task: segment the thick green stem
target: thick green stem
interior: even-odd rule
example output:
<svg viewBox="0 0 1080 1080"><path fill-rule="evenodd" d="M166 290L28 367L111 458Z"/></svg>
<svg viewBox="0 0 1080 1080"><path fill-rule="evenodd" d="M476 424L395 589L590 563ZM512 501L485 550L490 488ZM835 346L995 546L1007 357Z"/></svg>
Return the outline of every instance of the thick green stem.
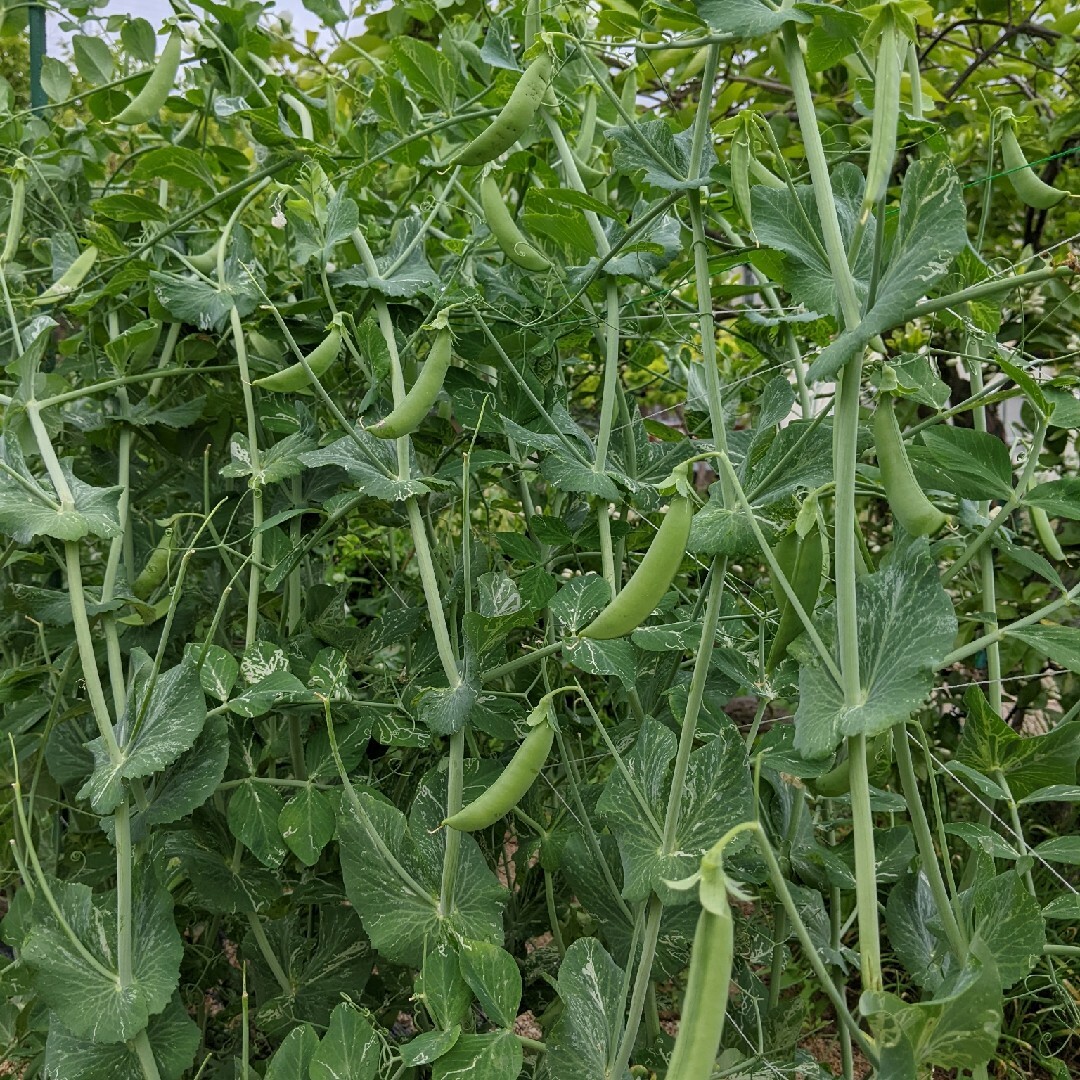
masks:
<svg viewBox="0 0 1080 1080"><path fill-rule="evenodd" d="M440 913L444 919L452 914L456 885L456 876L460 858L461 831L448 827L444 830L445 844L440 896ZM450 737L448 772L447 817L452 816L462 809L463 802L463 767L465 740L464 728Z"/></svg>
<svg viewBox="0 0 1080 1080"><path fill-rule="evenodd" d="M160 1080L160 1074L152 1050L146 1030L144 1029L134 1038L134 1046L145 1080Z"/></svg>
<svg viewBox="0 0 1080 1080"><path fill-rule="evenodd" d="M628 1012L627 1022L618 1046L614 1062L608 1075L620 1077L625 1075L637 1036L644 1007L651 981L651 975L664 905L655 894L649 899L641 953Z"/></svg>
<svg viewBox="0 0 1080 1080"><path fill-rule="evenodd" d="M286 998L292 997L294 993L294 988L291 984L266 934L259 916L255 911L246 912L246 918L253 937L263 958Z"/></svg>
<svg viewBox="0 0 1080 1080"><path fill-rule="evenodd" d="M944 880L914 768L905 724L898 724L894 730L894 745L901 783L920 857L922 871L926 876L939 915L955 959L961 966L968 951L967 942L956 918ZM948 849L943 852L943 858L948 858Z"/></svg>

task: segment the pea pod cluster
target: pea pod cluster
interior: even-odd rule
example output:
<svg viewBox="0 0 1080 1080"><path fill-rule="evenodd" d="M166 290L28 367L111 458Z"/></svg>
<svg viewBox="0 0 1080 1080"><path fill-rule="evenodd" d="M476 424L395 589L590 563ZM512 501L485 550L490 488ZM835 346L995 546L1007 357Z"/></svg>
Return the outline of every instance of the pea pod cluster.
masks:
<svg viewBox="0 0 1080 1080"><path fill-rule="evenodd" d="M581 637L603 640L625 636L638 627L651 613L670 587L685 554L694 512L693 503L689 497L680 495L673 499L658 531L640 564L625 586L600 614L579 633Z"/></svg>
<svg viewBox="0 0 1080 1080"><path fill-rule="evenodd" d="M933 505L919 486L913 473L895 415L892 394L885 393L880 396L874 419L874 437L882 484L892 515L911 536L928 536L938 531L945 522L945 516Z"/></svg>

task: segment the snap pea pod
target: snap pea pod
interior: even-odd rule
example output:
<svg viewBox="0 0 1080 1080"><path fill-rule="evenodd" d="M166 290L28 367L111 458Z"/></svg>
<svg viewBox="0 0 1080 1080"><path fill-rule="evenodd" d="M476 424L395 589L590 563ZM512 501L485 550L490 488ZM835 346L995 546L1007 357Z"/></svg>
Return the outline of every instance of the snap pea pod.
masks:
<svg viewBox="0 0 1080 1080"><path fill-rule="evenodd" d="M531 729L499 777L482 795L443 822L447 826L462 831L470 832L486 828L496 823L512 809L527 792L539 775L550 751L554 737L554 730L546 716Z"/></svg>
<svg viewBox="0 0 1080 1080"><path fill-rule="evenodd" d="M138 599L145 601L166 577L172 550L173 526L165 530L144 566L132 584L132 591Z"/></svg>
<svg viewBox="0 0 1080 1080"><path fill-rule="evenodd" d="M511 147L528 128L546 92L552 76L552 62L546 51L535 58L520 78L504 107L485 129L460 151L454 163L469 166L482 165L494 159Z"/></svg>
<svg viewBox="0 0 1080 1080"><path fill-rule="evenodd" d="M11 182L12 195L5 241L3 249L0 253L0 266L7 264L14 256L21 238L25 206L26 184L26 174L24 168L18 167Z"/></svg>
<svg viewBox="0 0 1080 1080"><path fill-rule="evenodd" d="M505 204L495 178L489 175L484 177L480 190L482 207L487 225L500 248L511 261L524 269L538 273L551 267L550 261L530 243L518 227Z"/></svg>
<svg viewBox="0 0 1080 1080"><path fill-rule="evenodd" d="M1057 538L1046 511L1039 507L1029 507L1029 512L1035 532L1050 558L1058 562L1065 561L1065 554Z"/></svg>
<svg viewBox="0 0 1080 1080"><path fill-rule="evenodd" d="M452 359L452 332L446 328L439 330L424 366L414 384L400 404L378 423L367 429L370 434L383 439L395 439L411 433L419 426L438 396Z"/></svg>
<svg viewBox="0 0 1080 1080"><path fill-rule="evenodd" d="M39 305L57 302L76 290L93 267L98 255L98 250L95 246L91 245L76 258L58 280L32 301L35 305Z"/></svg>
<svg viewBox="0 0 1080 1080"><path fill-rule="evenodd" d="M312 393L310 386L311 379L303 364L298 362L280 371L253 381L253 385L275 392L284 393ZM339 356L342 343L342 326L341 315L336 315L333 320L329 331L322 341L306 357L307 365L316 377L322 376Z"/></svg>
<svg viewBox="0 0 1080 1080"><path fill-rule="evenodd" d="M800 537L796 531L788 534L775 547L774 554L805 612L811 614L816 603L821 581L823 546L820 531L816 525L806 537ZM770 674L784 658L791 642L803 632L804 626L792 604L777 582L773 582L772 587L780 612L779 622L766 663L766 672Z"/></svg>
<svg viewBox="0 0 1080 1080"><path fill-rule="evenodd" d="M669 1080L708 1080L714 1070L724 1027L729 996L734 952L733 920L722 865L722 856L718 845L702 856L699 895L702 905L696 928L677 1038L666 1074Z"/></svg>
<svg viewBox="0 0 1080 1080"><path fill-rule="evenodd" d="M892 394L881 394L874 418L874 436L882 483L889 506L896 519L911 536L927 536L937 532L945 522L945 516L931 503L917 483L904 447L903 441L895 415Z"/></svg>
<svg viewBox="0 0 1080 1080"><path fill-rule="evenodd" d="M143 88L114 119L117 124L134 125L145 123L157 116L174 85L181 57L181 35L177 29L170 36L149 78Z"/></svg>
<svg viewBox="0 0 1080 1080"><path fill-rule="evenodd" d="M1044 182L1032 169L1018 142L1015 132L1014 122L1011 118L1004 121L1001 142L1003 159L1008 179L1019 199L1028 206L1037 209L1050 209L1057 205L1070 194L1067 190L1058 189Z"/></svg>
<svg viewBox="0 0 1080 1080"><path fill-rule="evenodd" d="M580 632L581 637L604 640L624 636L636 629L655 608L668 589L684 557L694 512L692 500L684 495L672 499L667 513L642 561L623 589L593 621Z"/></svg>

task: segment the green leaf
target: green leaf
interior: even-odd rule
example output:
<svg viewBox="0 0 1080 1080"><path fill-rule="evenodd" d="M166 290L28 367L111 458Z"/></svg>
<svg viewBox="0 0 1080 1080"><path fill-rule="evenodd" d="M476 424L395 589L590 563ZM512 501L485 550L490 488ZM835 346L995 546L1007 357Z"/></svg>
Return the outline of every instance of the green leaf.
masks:
<svg viewBox="0 0 1080 1080"><path fill-rule="evenodd" d="M1039 484L1028 492L1024 498L1024 503L1044 509L1050 516L1072 520L1080 520L1080 478L1073 476Z"/></svg>
<svg viewBox="0 0 1080 1080"><path fill-rule="evenodd" d="M281 835L288 847L305 866L314 866L327 843L333 838L335 827L335 817L333 805L326 794L312 785L302 789L284 806L279 815L277 824Z"/></svg>
<svg viewBox="0 0 1080 1080"><path fill-rule="evenodd" d="M512 1028L521 1001L522 987L521 974L513 957L502 948L487 942L473 942L465 941L459 946L458 955L462 976L472 989L485 1013L492 1022L504 1028Z"/></svg>
<svg viewBox="0 0 1080 1080"><path fill-rule="evenodd" d="M432 1080L450 1080L462 1077L478 1080L516 1080L521 1072L523 1061L522 1046L513 1032L503 1031L486 1034L463 1034L455 1042L451 1049L435 1061L432 1068Z"/></svg>
<svg viewBox="0 0 1080 1080"><path fill-rule="evenodd" d="M156 202L132 193L117 193L94 201L91 206L96 216L119 222L162 221L167 220L167 212Z"/></svg>
<svg viewBox="0 0 1080 1080"><path fill-rule="evenodd" d="M154 147L138 156L132 166L131 175L134 180L145 181L164 180L177 185L185 190L211 192L215 190L214 180L205 159L195 151L181 146Z"/></svg>
<svg viewBox="0 0 1080 1080"><path fill-rule="evenodd" d="M866 19L857 12L820 6L820 20L807 35L807 65L811 71L820 72L838 64L847 56L855 52L862 34L866 27Z"/></svg>
<svg viewBox="0 0 1080 1080"><path fill-rule="evenodd" d="M402 501L412 496L430 493L430 488L418 479L399 480L394 474L394 467L387 454L393 454L393 445L369 435L361 428L356 428L354 436L346 436L318 449L301 454L301 462L311 467L337 466L345 470L360 492L369 497L391 502ZM357 445L357 438L363 446L363 451Z"/></svg>
<svg viewBox="0 0 1080 1080"><path fill-rule="evenodd" d="M496 13L491 16L480 52L480 57L484 63L496 68L520 72L521 68L513 53L512 32L509 19L503 14Z"/></svg>
<svg viewBox="0 0 1080 1080"><path fill-rule="evenodd" d="M562 655L565 661L580 670L597 675L615 675L628 690L633 688L637 680L639 673L633 647L626 639L598 640L582 638L563 646Z"/></svg>
<svg viewBox="0 0 1080 1080"><path fill-rule="evenodd" d="M45 1052L45 1075L83 1080L145 1080L145 1073L134 1048L130 1042L99 1043L75 1036L55 1015L49 1021ZM150 1019L147 1034L160 1080L181 1080L192 1063L200 1043L199 1027L190 1019L178 994L172 997L165 1010ZM272 1080L284 1080L283 1076Z"/></svg>
<svg viewBox="0 0 1080 1080"><path fill-rule="evenodd" d="M933 685L934 673L953 644L957 626L953 603L941 584L926 540L897 542L891 560L876 572L859 578L856 584L861 693L859 703L848 707L842 690L802 635L792 646L800 662L799 705L796 715L796 748L805 758L818 759L832 753L844 737L860 734L873 736L906 719L921 704ZM834 606L829 606L817 622L823 640L835 658L836 620Z"/></svg>
<svg viewBox="0 0 1080 1080"><path fill-rule="evenodd" d="M669 904L687 903L690 897L670 889L664 882L684 879L696 870L701 857L731 826L753 819L752 785L743 742L731 720L705 745L691 754L681 797L679 825L668 855L662 854L662 828L677 745L676 736L660 722L648 718L642 725L635 745L623 760L637 790L633 790L620 770L613 770L596 807L618 840L624 875L623 896L633 902L644 900L654 891Z"/></svg>
<svg viewBox="0 0 1080 1080"><path fill-rule="evenodd" d="M233 790L229 800L227 818L230 831L239 840L267 867L276 868L282 863L287 851L278 822L284 808L282 800L273 786L250 778Z"/></svg>
<svg viewBox="0 0 1080 1080"><path fill-rule="evenodd" d="M806 375L811 381L832 378L847 360L874 338L906 320L913 305L946 275L952 260L968 245L966 215L959 177L948 155L941 154L915 161L907 170L903 183L899 220L874 304L855 328L846 330L817 357ZM755 229L761 239L761 231L755 218Z"/></svg>
<svg viewBox="0 0 1080 1080"><path fill-rule="evenodd" d="M1052 838L1037 845L1033 850L1034 855L1043 860L1071 865L1080 865L1080 836L1061 836Z"/></svg>
<svg viewBox="0 0 1080 1080"><path fill-rule="evenodd" d="M333 284L352 285L373 290L392 300L409 299L421 294L433 295L440 281L428 262L423 243L412 246L413 241L425 226L421 215L415 214L400 222L389 248L384 256L376 260L378 273L370 275L359 265L331 274L330 279Z"/></svg>
<svg viewBox="0 0 1080 1080"><path fill-rule="evenodd" d="M30 971L35 990L74 1036L104 1043L130 1040L145 1027L150 1017L164 1010L178 985L183 946L174 921L171 895L151 874L135 871L132 904L132 980L122 991L116 973L116 898L114 893L93 894L85 884L57 882L50 883L61 916L80 945L75 944L39 890L36 897L32 925L22 949L22 958Z"/></svg>
<svg viewBox="0 0 1080 1080"><path fill-rule="evenodd" d="M1045 655L1053 662L1071 671L1080 673L1080 627L1044 624L1037 624L1024 627L1005 627L1005 633L1022 641L1041 655Z"/></svg>
<svg viewBox="0 0 1080 1080"><path fill-rule="evenodd" d="M479 697L479 684L470 679L465 679L456 687L429 688L422 693L417 703L418 717L435 735L451 735L462 729L468 721Z"/></svg>
<svg viewBox="0 0 1080 1080"><path fill-rule="evenodd" d="M608 472L601 472L560 450L546 455L540 469L541 475L559 490L595 495L604 500L611 502L620 500L619 490Z"/></svg>
<svg viewBox="0 0 1080 1080"><path fill-rule="evenodd" d="M198 663L199 657L203 656L203 661L199 671L200 682L205 692L220 702L227 702L239 674L239 665L235 658L221 646L211 645L206 646L204 657L202 643L189 643L185 648L185 658L194 664Z"/></svg>
<svg viewBox="0 0 1080 1080"><path fill-rule="evenodd" d="M141 651L132 658L137 666L123 716L117 727L116 737L121 755L114 761L101 736L88 744L95 758L95 770L78 795L89 800L97 813L111 813L123 797L123 780L146 777L162 770L194 745L206 721L206 708L202 689L193 664L186 660L158 676L152 684L153 664Z"/></svg>
<svg viewBox="0 0 1080 1080"><path fill-rule="evenodd" d="M960 427L937 426L926 430L922 435L925 451L914 448L910 456L914 465L927 460L935 466L932 484L961 497L975 500L986 499L1008 499L1012 493L1012 465L1008 448L1002 440L988 433Z"/></svg>
<svg viewBox="0 0 1080 1080"><path fill-rule="evenodd" d="M547 1042L546 1064L551 1077L585 1080L611 1080L607 1063L613 1058L622 1028L624 1000L622 992L623 972L612 960L601 944L595 938L579 938L568 947L558 972L558 989L563 1008Z"/></svg>
<svg viewBox="0 0 1080 1080"><path fill-rule="evenodd" d="M944 981L944 966L950 951L925 874L920 872L904 875L889 892L886 909L886 919L889 945L919 987L933 991Z"/></svg>
<svg viewBox="0 0 1080 1080"><path fill-rule="evenodd" d="M314 703L317 699L299 679L288 671L278 671L269 674L254 685L247 688L240 694L231 698L228 703L229 711L237 715L250 718L264 715L276 706L287 703Z"/></svg>
<svg viewBox="0 0 1080 1080"><path fill-rule="evenodd" d="M88 36L81 34L74 34L71 40L74 60L80 75L92 85L100 86L113 80L115 73L115 62L107 43L101 38Z"/></svg>
<svg viewBox="0 0 1080 1080"><path fill-rule="evenodd" d="M65 541L76 541L90 535L106 538L117 536L121 531L118 510L121 487L94 488L74 477L69 462L61 461L61 470L71 491L74 506L65 510L50 481L36 479L26 467L18 441L0 435L0 532L11 537L16 543L27 544L36 536L42 535Z"/></svg>
<svg viewBox="0 0 1080 1080"><path fill-rule="evenodd" d="M325 25L332 26L346 20L347 16L341 5L339 0L302 0L304 8L316 15L322 20Z"/></svg>
<svg viewBox="0 0 1080 1080"><path fill-rule="evenodd" d="M1041 958L1046 940L1045 928L1037 901L1030 894L1020 873L1010 870L976 886L973 891L975 934L993 957L1000 986L1007 990L1027 976Z"/></svg>
<svg viewBox="0 0 1080 1080"><path fill-rule="evenodd" d="M392 52L400 69L405 75L412 89L422 98L440 107L447 113L453 112L457 91L457 82L452 64L446 55L428 43L412 37L397 36L392 43Z"/></svg>
<svg viewBox="0 0 1080 1080"><path fill-rule="evenodd" d="M438 1029L421 1033L409 1042L400 1047L403 1062L408 1067L413 1067L434 1062L449 1051L457 1041L461 1034L460 1025L456 1024L445 1030Z"/></svg>
<svg viewBox="0 0 1080 1080"><path fill-rule="evenodd" d="M1042 909L1042 916L1046 919L1067 919L1073 922L1080 920L1080 897L1075 893L1065 893L1053 900Z"/></svg>
<svg viewBox="0 0 1080 1080"><path fill-rule="evenodd" d="M787 7L782 10L775 6L768 6L760 0L696 0L695 6L698 14L708 25L713 32L731 34L741 39L749 39L774 34L787 23L806 25L813 24L813 17L797 7Z"/></svg>
<svg viewBox="0 0 1080 1080"><path fill-rule="evenodd" d="M390 962L419 965L425 939L437 940L452 927L465 938L498 942L502 940L502 910L504 896L471 835L462 837L454 907L444 928L437 906L441 877L441 863L427 857L418 844L415 833L399 810L365 793L358 794L359 808L343 798L338 820L341 860L346 892L358 912L374 948ZM405 881L383 851L382 845L420 888L419 893ZM437 828L439 817L431 816L420 828ZM381 838L381 846L375 847L368 826ZM434 838L441 849L443 831Z"/></svg>
<svg viewBox="0 0 1080 1080"><path fill-rule="evenodd" d="M306 456L316 449L316 442L306 433L296 432L264 449L260 455L259 468L254 468L247 437L240 433L233 433L230 442L230 463L221 469L221 475L228 477L250 477L249 483L253 487L265 486L301 474L306 466Z"/></svg>
<svg viewBox="0 0 1080 1080"><path fill-rule="evenodd" d="M171 823L180 820L205 803L216 790L224 775L228 762L228 729L224 717L216 716L209 719L190 750L186 751L158 777L147 791L148 803L146 807L136 809L131 818L132 838L137 842L143 839L152 827Z"/></svg>
<svg viewBox="0 0 1080 1080"><path fill-rule="evenodd" d="M329 1028L323 1037L311 1063L309 1075L312 1080L374 1080L381 1060L382 1044L368 1020L350 1004L342 1003L335 1008L331 1016Z"/></svg>
<svg viewBox="0 0 1080 1080"><path fill-rule="evenodd" d="M977 1068L989 1060L997 1044L1001 1020L1001 991L993 961L977 943L973 943L973 954L963 969L950 976L938 989L933 999L909 1005L896 995L883 991L865 991L860 1000L860 1012L869 1017L882 1049L897 1049L907 1043L914 1052L914 1062L921 1066L933 1064L945 1068Z"/></svg>
<svg viewBox="0 0 1080 1080"><path fill-rule="evenodd" d="M42 58L41 77L41 85L49 99L55 103L66 99L70 97L72 86L72 75L68 66L54 57L46 56Z"/></svg>
<svg viewBox="0 0 1080 1080"><path fill-rule="evenodd" d="M303 265L316 255L320 264L324 265L330 260L337 245L349 238L359 225L359 212L356 202L347 196L343 188L336 191L327 204L324 213L319 213L317 222L313 223L298 215L288 215L292 226L293 254L299 264Z"/></svg>
<svg viewBox="0 0 1080 1080"><path fill-rule="evenodd" d="M472 1001L471 989L462 976L457 951L445 942L439 942L425 952L419 983L419 991L429 1014L440 1028L449 1029L457 1027L466 1017Z"/></svg>
<svg viewBox="0 0 1080 1080"><path fill-rule="evenodd" d="M354 911L336 903L324 903L319 906L317 931L312 937L306 914L298 912L264 924L266 936L286 975L290 990L285 994L251 935L244 938L244 954L250 958L258 1007L256 1017L259 1029L273 1036L286 1032L299 1023L309 1022L324 1031L333 1011L345 996L359 995L371 972L373 955Z"/></svg>
<svg viewBox="0 0 1080 1080"><path fill-rule="evenodd" d="M265 1080L309 1080L309 1071L320 1041L316 1032L308 1023L295 1028L288 1034L275 1053L266 1071Z"/></svg>
<svg viewBox="0 0 1080 1080"><path fill-rule="evenodd" d="M636 123L629 127L610 128L606 136L614 142L613 163L616 170L628 173L644 170L646 182L661 189L670 191L697 188L703 184L716 161L715 153L711 141L707 141L698 176L688 177L694 131L691 126L675 134L666 118Z"/></svg>
<svg viewBox="0 0 1080 1080"><path fill-rule="evenodd" d="M1070 723L1056 728L1041 736L1022 736L1014 731L993 711L979 687L972 687L964 694L967 715L962 736L956 752L957 761L995 780L999 771L1004 775L1013 797L1019 799L1049 785L1070 783L1075 780L1076 763L1080 755L1080 723Z"/></svg>
<svg viewBox="0 0 1080 1080"><path fill-rule="evenodd" d="M146 65L154 65L157 54L157 40L151 23L142 18L129 18L120 29L120 37L124 47L135 59Z"/></svg>
<svg viewBox="0 0 1080 1080"><path fill-rule="evenodd" d="M551 613L564 631L574 632L587 624L610 600L610 588L603 578L595 574L589 574L574 578L562 586L550 602Z"/></svg>
<svg viewBox="0 0 1080 1080"><path fill-rule="evenodd" d="M826 253L813 186L800 184L793 195L788 188L774 189L755 184L751 192L754 229L760 243L787 255L780 269L781 281L794 300L812 312L839 317L835 281ZM851 244L861 206L864 178L862 172L853 164L841 164L832 171L831 182L842 234L846 243ZM872 245L864 239L852 268L859 300L864 301L872 269ZM872 235L874 219L871 215L865 231Z"/></svg>

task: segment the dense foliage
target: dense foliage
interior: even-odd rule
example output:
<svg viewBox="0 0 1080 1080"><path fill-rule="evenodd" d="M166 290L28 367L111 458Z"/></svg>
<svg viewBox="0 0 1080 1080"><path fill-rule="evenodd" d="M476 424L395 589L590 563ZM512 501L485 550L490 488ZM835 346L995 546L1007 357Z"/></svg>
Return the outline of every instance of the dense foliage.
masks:
<svg viewBox="0 0 1080 1080"><path fill-rule="evenodd" d="M44 110L28 109L23 4L2 9L0 385L0 706L5 743L2 1072L67 1080L439 1078L613 1080L629 1077L1071 1076L1078 1070L1080 657L1076 237L1080 186L1079 12L1064 0L565 3L407 0L390 6L303 0L325 29L302 36L259 0L178 0L165 28L72 0L63 7L72 55L43 61Z"/></svg>

